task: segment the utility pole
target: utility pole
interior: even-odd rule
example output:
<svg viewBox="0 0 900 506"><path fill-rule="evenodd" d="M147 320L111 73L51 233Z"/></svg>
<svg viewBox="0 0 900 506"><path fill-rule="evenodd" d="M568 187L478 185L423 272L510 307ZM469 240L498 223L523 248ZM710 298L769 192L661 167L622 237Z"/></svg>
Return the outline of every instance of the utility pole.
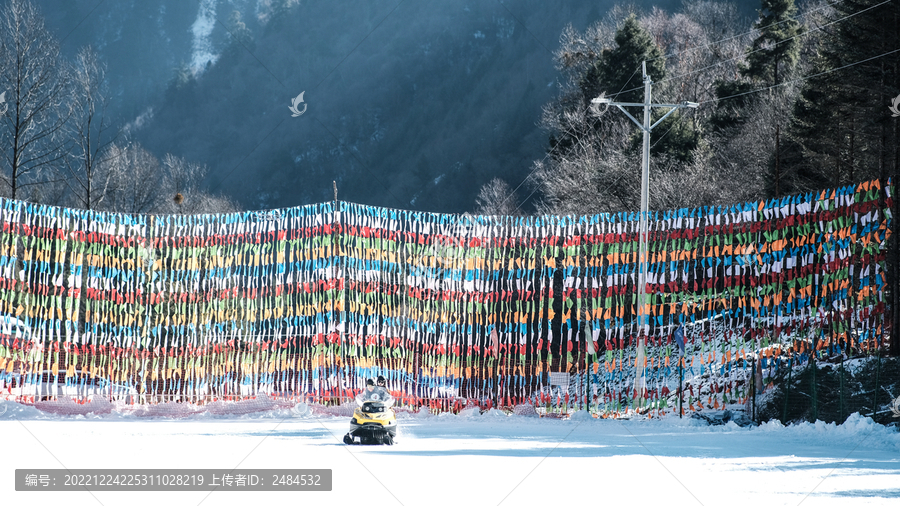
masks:
<svg viewBox="0 0 900 506"><path fill-rule="evenodd" d="M639 255L637 313L637 322L638 342L636 356L636 374L634 388L634 402L636 410L645 390L644 364L646 337L649 333L649 314L646 297L646 275L648 268L647 239L649 216L649 174L650 132L678 108L697 108L700 104L692 102L684 102L680 104L651 104L652 82L646 71L646 61L641 63L645 95L643 103L629 103L613 102L602 95L591 100L592 104L603 104L616 106L643 131L643 140L641 203L639 237ZM670 109L664 116L651 125L651 111L652 107L665 107ZM643 107L643 123L641 123L623 107Z"/></svg>

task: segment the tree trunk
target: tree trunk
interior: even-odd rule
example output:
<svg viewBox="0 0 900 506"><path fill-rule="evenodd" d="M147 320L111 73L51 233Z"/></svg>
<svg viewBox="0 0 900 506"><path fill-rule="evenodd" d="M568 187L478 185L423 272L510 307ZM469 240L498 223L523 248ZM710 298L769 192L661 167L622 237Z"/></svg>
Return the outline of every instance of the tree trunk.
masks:
<svg viewBox="0 0 900 506"><path fill-rule="evenodd" d="M776 123L775 142L775 193L775 199L780 198L780 160L779 156L780 140L780 128L779 117L780 111L778 107L778 102L776 97L775 104L775 119ZM777 58L774 63L773 88L778 86L779 82L778 73L778 67L779 61Z"/></svg>
<svg viewBox="0 0 900 506"><path fill-rule="evenodd" d="M775 146L775 199L780 198L780 125L776 125Z"/></svg>
<svg viewBox="0 0 900 506"><path fill-rule="evenodd" d="M849 156L848 179L849 184L854 184L854 159L855 137L855 132L854 123L851 115L850 122L850 137Z"/></svg>

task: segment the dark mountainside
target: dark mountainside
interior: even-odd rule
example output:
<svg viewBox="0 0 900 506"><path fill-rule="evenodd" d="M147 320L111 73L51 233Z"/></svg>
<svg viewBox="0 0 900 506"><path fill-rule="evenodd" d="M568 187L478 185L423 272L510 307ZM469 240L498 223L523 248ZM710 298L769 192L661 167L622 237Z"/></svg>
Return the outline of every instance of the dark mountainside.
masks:
<svg viewBox="0 0 900 506"><path fill-rule="evenodd" d="M209 189L225 191L249 209L299 205L332 199L332 180L337 180L340 199L368 204L442 212L471 212L480 185L497 176L517 186L547 147L547 135L537 127L543 105L556 96L558 75L552 57L563 28L570 23L579 30L602 17L614 2L516 0L505 2L425 2L313 0L272 7L268 1L111 0L98 5L92 0L46 0L39 2L50 29L57 34L67 55L91 43L106 63L114 110L123 124L141 118L129 135L158 155L168 152L210 166ZM291 117L288 106L301 91L308 109L301 117ZM209 16L207 37L197 16L201 5L214 7L215 19ZM205 65L202 48L219 57L214 64ZM679 2L655 2L671 12ZM654 2L636 2L648 10Z"/></svg>

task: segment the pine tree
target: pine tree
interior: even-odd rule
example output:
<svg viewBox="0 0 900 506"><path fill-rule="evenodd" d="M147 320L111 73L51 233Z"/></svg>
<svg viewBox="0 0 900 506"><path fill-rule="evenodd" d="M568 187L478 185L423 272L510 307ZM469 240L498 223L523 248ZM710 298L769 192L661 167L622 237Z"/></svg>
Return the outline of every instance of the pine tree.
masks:
<svg viewBox="0 0 900 506"><path fill-rule="evenodd" d="M595 64L586 73L581 82L581 86L584 97L589 100L604 92L608 95L619 93L614 100L622 102L643 102L643 90L641 76L642 62L646 62L647 73L655 81L661 81L666 75L665 61L661 52L648 31L641 26L636 17L632 13L617 31L615 37L616 47L604 50Z"/></svg>
<svg viewBox="0 0 900 506"><path fill-rule="evenodd" d="M752 87L750 83L742 80L729 81L719 80L716 84L716 94L717 98L716 109L709 120L714 132L721 132L738 127L746 122L746 108L752 99L751 91Z"/></svg>
<svg viewBox="0 0 900 506"><path fill-rule="evenodd" d="M798 144L800 163L809 168L819 170L813 176L832 187L872 178L885 178L898 172L898 123L891 115L888 107L891 99L900 93L900 54L896 53L876 59L867 60L900 47L900 6L896 2L874 7L881 2L874 0L846 0L835 5L831 20L838 21L822 40L811 74L822 74L806 81L796 104L790 131L792 140Z"/></svg>
<svg viewBox="0 0 900 506"><path fill-rule="evenodd" d="M795 18L797 10L793 0L762 0L758 19L754 26L761 33L754 41L747 55L748 65L742 72L744 77L761 82L766 85L776 87L784 82L784 78L793 71L799 57L800 42L798 37L803 31L799 22ZM773 88L770 93L774 109L772 115L775 122L775 132L772 174L774 183L772 192L777 199L782 193L781 138L781 118L783 113L778 106L784 96L785 90L778 88Z"/></svg>
<svg viewBox="0 0 900 506"><path fill-rule="evenodd" d="M751 51L747 55L748 65L743 72L744 76L761 81L770 86L775 86L783 82L782 78L793 68L799 57L800 42L798 37L803 31L802 27L796 19L797 9L793 0L762 0L758 19L753 27L761 32L753 42Z"/></svg>
<svg viewBox="0 0 900 506"><path fill-rule="evenodd" d="M835 186L876 178L883 180L900 175L900 118L892 117L889 108L892 98L900 95L900 53L892 52L900 47L900 4L895 1L884 4L878 0L844 0L835 4L830 20L835 22L821 41L815 67L809 73L819 75L806 81L795 109L795 118L791 125L791 137L797 145L801 166L825 186ZM900 262L895 235L890 239L896 242L888 250L887 267L892 328L900 328L900 313L896 297L900 291ZM891 355L900 355L900 333L891 332ZM900 199L895 198L893 213L900 213Z"/></svg>
<svg viewBox="0 0 900 506"><path fill-rule="evenodd" d="M651 146L651 154L656 155L667 155L680 162L688 162L692 160L694 150L699 147L701 138L700 134L693 126L693 122L681 114L681 111L676 111L663 121L653 130L655 134ZM665 113L663 109L656 109L654 113L654 122ZM641 138L640 133L636 138Z"/></svg>
<svg viewBox="0 0 900 506"><path fill-rule="evenodd" d="M631 13L622 23L615 33L614 39L616 46L598 51L593 62L587 65L582 74L574 79L581 96L576 93L567 98L562 108L567 111L583 110L590 104L590 100L604 93L620 102L643 102L643 88L641 74L642 63L646 62L647 72L655 81L665 78L666 71L661 52L649 33L640 23L635 15ZM550 135L550 152L562 155L576 149L578 144L587 137L595 138L601 145L606 143L608 130L614 125L629 120L619 115L611 115L601 119L592 118L579 125L571 125Z"/></svg>
<svg viewBox="0 0 900 506"><path fill-rule="evenodd" d="M644 99L644 89L642 85L642 70L645 63L647 74L653 82L661 82L666 76L665 60L659 47L654 41L651 35L638 21L632 13L617 31L615 37L616 47L603 51L596 64L587 71L581 82L581 86L584 97L589 99L594 98L603 92L614 97L617 102L643 103ZM676 111L654 130L661 136L658 141L653 143L652 154L666 154L682 162L690 160L692 151L699 145L700 136L690 123L685 122ZM654 122L666 112L655 108L652 112ZM636 148L641 142L641 133L632 136L632 143Z"/></svg>

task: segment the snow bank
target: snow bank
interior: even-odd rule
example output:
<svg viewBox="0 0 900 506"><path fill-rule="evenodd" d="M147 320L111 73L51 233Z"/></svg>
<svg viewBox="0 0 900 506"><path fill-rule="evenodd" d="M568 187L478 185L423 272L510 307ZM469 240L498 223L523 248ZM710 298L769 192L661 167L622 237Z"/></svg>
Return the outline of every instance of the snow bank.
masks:
<svg viewBox="0 0 900 506"><path fill-rule="evenodd" d="M719 425L711 425L705 420L688 416L681 418L671 415L660 418L650 418L635 414L630 420L621 419L616 422L631 424L635 427L679 435L706 433L737 433L766 438L783 445L840 446L900 452L900 433L896 427L883 426L855 412L842 424L821 422L785 425L775 420L756 426L742 427L730 420ZM0 420L110 420L138 422L148 416L174 417L184 420L234 419L239 420L301 418L350 418L356 403L348 403L338 406L323 406L301 403L290 405L273 405L269 399L262 401L211 405L201 412L186 412L183 404L143 406L124 411L90 410L82 407L83 412L42 408L9 401L0 401ZM482 412L476 406L461 410L458 414L446 413L434 415L427 408L416 412L398 411L397 419L422 425L453 423L498 423L510 425L526 425L538 428L574 423L591 425L609 423L609 420L595 419L585 411L573 411L569 420L541 418L527 409L517 409L511 414L495 408ZM59 404L60 409L73 406Z"/></svg>
<svg viewBox="0 0 900 506"><path fill-rule="evenodd" d="M586 411L582 410L579 410L572 413L569 419L573 421L581 422L594 419L592 415Z"/></svg>
<svg viewBox="0 0 900 506"><path fill-rule="evenodd" d="M41 419L59 419L59 416L57 416L45 413L31 406L20 404L16 402L0 400L0 420L18 420Z"/></svg>
<svg viewBox="0 0 900 506"><path fill-rule="evenodd" d="M814 423L806 422L784 426L779 420L774 420L752 429L761 433L781 436L805 443L823 445L838 444L900 452L900 433L894 428L881 425L869 418L853 412L843 424L827 423L818 420Z"/></svg>
<svg viewBox="0 0 900 506"><path fill-rule="evenodd" d="M467 418L479 416L481 415L481 410L477 407L469 407L471 408L466 408L460 411L457 415L460 418Z"/></svg>

